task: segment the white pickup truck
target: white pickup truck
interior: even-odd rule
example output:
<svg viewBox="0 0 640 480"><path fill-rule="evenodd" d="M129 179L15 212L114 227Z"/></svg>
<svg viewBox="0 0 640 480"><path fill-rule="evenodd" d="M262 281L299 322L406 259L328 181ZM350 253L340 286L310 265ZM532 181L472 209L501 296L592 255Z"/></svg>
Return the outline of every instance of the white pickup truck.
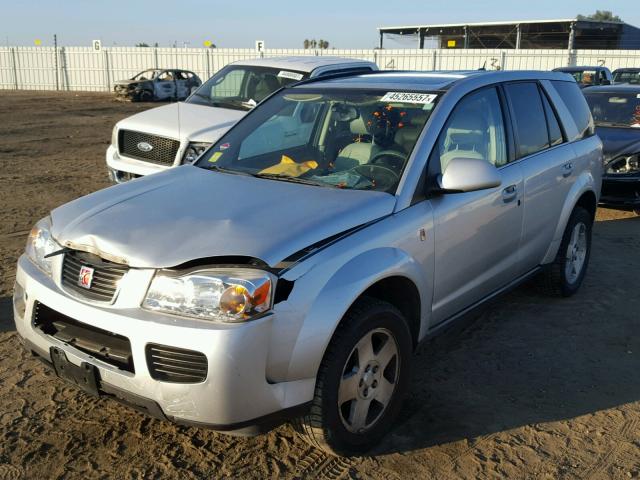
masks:
<svg viewBox="0 0 640 480"><path fill-rule="evenodd" d="M363 60L326 56L310 56L306 57L286 57L244 60L227 65L194 91L185 102L168 104L136 114L117 123L113 130L111 143L106 152L106 161L110 179L118 183L180 165L192 163L215 141L259 102L283 86L304 79L341 73L368 72L379 70L375 63ZM296 123L305 110L292 112L292 120Z"/></svg>

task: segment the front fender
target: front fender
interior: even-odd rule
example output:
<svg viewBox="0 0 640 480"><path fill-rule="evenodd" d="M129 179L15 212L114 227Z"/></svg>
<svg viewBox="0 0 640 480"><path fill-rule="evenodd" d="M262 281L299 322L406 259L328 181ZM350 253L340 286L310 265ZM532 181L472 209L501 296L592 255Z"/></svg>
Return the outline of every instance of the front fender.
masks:
<svg viewBox="0 0 640 480"><path fill-rule="evenodd" d="M600 179L596 180L592 172L589 170L582 172L572 186L566 197L556 229L553 239L541 263L546 264L553 262L555 259L570 216L579 200L582 195L587 192L592 192L598 199L600 187L598 183Z"/></svg>
<svg viewBox="0 0 640 480"><path fill-rule="evenodd" d="M428 304L424 296L427 289L428 280L424 271L416 261L406 252L398 248L388 247L380 247L359 254L345 263L331 275L321 288L312 303L307 306L305 315L286 369L286 377L290 379L315 377L326 349L339 323L347 311L360 295L379 280L394 276L402 276L414 282L421 297L421 306ZM296 281L295 290L309 291L322 275L323 266L316 266ZM425 329L425 318L429 315L421 309L421 331ZM297 308L296 299L292 299L292 304L289 308L293 310Z"/></svg>

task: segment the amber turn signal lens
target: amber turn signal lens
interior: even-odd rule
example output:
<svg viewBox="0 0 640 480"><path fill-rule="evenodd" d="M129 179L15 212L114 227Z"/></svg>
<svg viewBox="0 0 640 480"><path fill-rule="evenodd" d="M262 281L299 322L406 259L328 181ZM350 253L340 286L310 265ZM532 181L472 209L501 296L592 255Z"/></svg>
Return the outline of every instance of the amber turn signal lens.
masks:
<svg viewBox="0 0 640 480"><path fill-rule="evenodd" d="M243 313L250 305L250 295L248 290L244 287L240 285L233 285L225 290L222 294L220 300L220 309L226 313L231 314L236 314Z"/></svg>

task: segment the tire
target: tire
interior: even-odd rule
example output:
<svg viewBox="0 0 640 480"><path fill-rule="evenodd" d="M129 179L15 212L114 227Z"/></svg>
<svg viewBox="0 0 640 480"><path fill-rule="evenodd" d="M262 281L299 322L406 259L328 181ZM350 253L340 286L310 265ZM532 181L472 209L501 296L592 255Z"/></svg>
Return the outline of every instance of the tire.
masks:
<svg viewBox="0 0 640 480"><path fill-rule="evenodd" d="M581 285L587 270L591 251L591 243L593 219L591 214L585 209L579 206L574 209L568 222L555 260L541 276L540 286L544 292L556 296L569 297L576 293Z"/></svg>
<svg viewBox="0 0 640 480"><path fill-rule="evenodd" d="M377 444L392 426L399 412L410 381L410 370L412 358L412 338L407 322L399 311L389 303L371 298L364 297L356 302L343 318L330 343L319 368L313 401L308 414L296 420L294 426L310 444L332 455L348 455L364 453Z"/></svg>

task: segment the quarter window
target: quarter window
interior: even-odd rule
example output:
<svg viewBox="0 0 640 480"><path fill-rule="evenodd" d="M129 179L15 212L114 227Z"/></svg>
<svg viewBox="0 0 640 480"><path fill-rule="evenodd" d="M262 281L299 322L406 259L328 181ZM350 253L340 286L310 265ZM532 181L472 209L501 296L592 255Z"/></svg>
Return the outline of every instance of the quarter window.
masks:
<svg viewBox="0 0 640 480"><path fill-rule="evenodd" d="M573 118L579 134L574 138L570 138L569 141L578 140L590 136L594 134L594 126L592 116L584 96L577 84L571 82L559 81L551 81L554 87L562 99Z"/></svg>
<svg viewBox="0 0 640 480"><path fill-rule="evenodd" d="M440 158L441 171L444 172L450 161L455 158L469 158L487 161L497 167L507 164L507 153L504 123L500 101L495 88L487 88L471 94L462 99L451 115L439 138L436 151Z"/></svg>
<svg viewBox="0 0 640 480"><path fill-rule="evenodd" d="M533 82L524 82L504 85L509 97L513 112L517 143L517 157L520 158L537 153L549 147L549 138L547 130L546 120L540 95L537 84Z"/></svg>

